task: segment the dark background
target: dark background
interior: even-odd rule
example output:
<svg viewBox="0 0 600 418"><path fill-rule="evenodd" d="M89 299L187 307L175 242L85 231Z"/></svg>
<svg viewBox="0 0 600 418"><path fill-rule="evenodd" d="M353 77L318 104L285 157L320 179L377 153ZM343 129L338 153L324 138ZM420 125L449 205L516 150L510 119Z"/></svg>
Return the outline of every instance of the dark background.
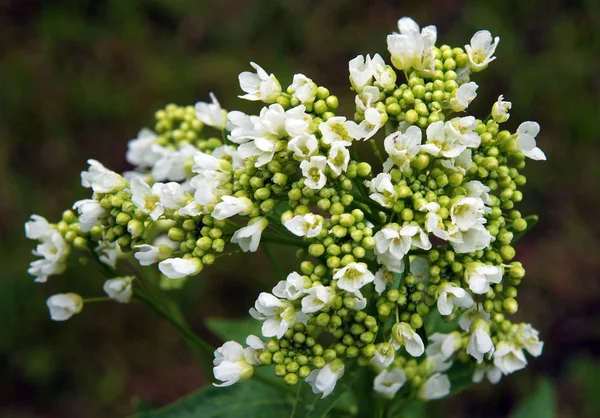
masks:
<svg viewBox="0 0 600 418"><path fill-rule="evenodd" d="M546 343L543 356L530 362L529 368L504 379L497 387L482 383L450 400L433 403L432 416L502 418L545 377L551 378L556 390L560 417L597 417L600 413L600 252L600 197L600 80L600 1L470 1L396 2L372 1L100 0L1 0L0 5L0 289L0 416L14 418L45 417L124 417L143 404L162 406L208 382L187 347L175 331L138 305L87 304L82 313L65 324L50 322L44 300L52 293L75 290L86 296L100 295L102 279L84 268L76 268L44 285L36 285L25 273L34 244L24 240L22 226L30 213L39 213L53 221L75 200L88 196L78 181L87 158L95 158L116 171L128 169L124 158L127 140L136 136L138 128L153 125L153 112L169 103L192 104L214 91L224 107L257 112L258 107L238 99L237 73L249 69L248 61L256 61L288 86L294 72L302 72L340 97L344 114L351 116L352 96L348 86L347 61L358 54L379 52L387 59L385 36L395 29L398 17L410 15L422 25L433 24L438 27L438 45L464 46L476 30L487 29L501 38L496 61L473 79L481 86L471 110L484 118L500 93L514 104L508 127L513 130L524 120L538 120L542 127L537 143L548 155L548 161L528 165L523 214L539 213L541 222L516 248L528 272L519 292L519 318L534 323ZM273 273L260 252L208 270L189 282L185 292L174 292L194 328L202 334L205 316L243 316L259 291L273 283Z"/></svg>

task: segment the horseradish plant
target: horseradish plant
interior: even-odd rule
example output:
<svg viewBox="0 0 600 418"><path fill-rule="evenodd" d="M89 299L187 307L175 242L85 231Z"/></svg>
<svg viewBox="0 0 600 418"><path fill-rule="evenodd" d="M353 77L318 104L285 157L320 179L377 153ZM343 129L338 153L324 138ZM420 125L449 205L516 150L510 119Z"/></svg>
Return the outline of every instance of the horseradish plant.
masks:
<svg viewBox="0 0 600 418"><path fill-rule="evenodd" d="M353 119L336 114L338 98L303 74L295 74L291 84L283 88L278 78L252 62L253 71L238 75L243 99L259 102L258 115L223 110L217 100L185 107L170 105L156 113L155 131L144 129L128 145L127 159L136 169L119 175L93 159L81 175L82 185L92 190L91 198L79 201L54 224L35 214L25 227L27 237L39 241L29 272L39 283L65 271L68 259L94 258L111 277L103 285L107 297L123 304L136 297L173 322L206 351L208 345L175 320L160 306L160 289L200 273L226 255L239 251L256 252L262 242L297 246L301 262L269 291L260 293L249 314L262 324L261 335L249 335L245 345L230 340L214 351L214 376L220 387L244 383L260 368L269 368L289 386L307 382L318 396L329 397L346 371L363 368L371 371L370 395L378 399L438 399L450 393L453 384L450 371L457 365L467 365L474 383L486 378L494 383L527 365L526 353L539 357L543 345L531 324L510 322L509 317L517 312L517 289L526 272L515 258L514 241L535 222L535 217L523 218L515 206L523 197L525 159L545 160L545 155L536 145L539 124L523 121L513 133L502 126L510 117L511 103L500 96L484 119L468 115L468 107L477 94L476 74L494 61L499 38L479 30L465 47L436 46L436 27L421 28L410 17L398 20L398 32L388 35L389 62L379 55L360 55L349 62L350 84L356 95ZM51 296L47 302L52 320L63 321L80 312L87 300L73 292ZM368 140L379 163L373 166L359 159L354 145ZM160 280L140 277L139 269L129 269L131 263L159 268ZM433 322L445 323L446 333L424 331L435 328Z"/></svg>

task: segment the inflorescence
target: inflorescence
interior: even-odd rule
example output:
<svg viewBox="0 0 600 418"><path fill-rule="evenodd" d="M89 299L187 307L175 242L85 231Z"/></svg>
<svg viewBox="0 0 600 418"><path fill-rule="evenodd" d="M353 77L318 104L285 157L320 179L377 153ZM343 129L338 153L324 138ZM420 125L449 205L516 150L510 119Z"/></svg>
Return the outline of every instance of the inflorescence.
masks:
<svg viewBox="0 0 600 418"><path fill-rule="evenodd" d="M89 253L110 267L132 256L142 267L157 264L164 280L176 283L217 262L220 257L237 251L256 252L261 242L296 245L301 260L298 269L259 296L249 314L262 323L262 336L249 336L245 347L231 340L215 351L214 374L224 387L250 378L256 368L273 365L274 373L291 386L304 379L315 392L327 397L350 364L374 369L373 389L386 398L401 392L425 400L443 397L450 392L450 380L445 372L456 362L475 364L473 381L495 381L527 365L526 352L539 357L543 344L532 326L507 319L518 310L517 292L526 270L515 260L514 238L529 226L515 206L523 197L525 159L545 160L545 155L536 145L539 124L525 121L513 133L501 127L510 117L511 103L500 96L485 120L465 114L479 87L470 77L493 61L499 39L479 30L465 47L436 46L437 31L433 25L422 29L409 17L398 21L399 32L387 35L391 66L379 54L355 57L349 64L351 88L355 91L356 111L352 120L336 114L339 99L304 75L296 74L286 89L277 78L252 62L255 72L243 72L238 76L244 99L264 103L258 115L223 110L214 95L211 102L182 107L171 105L157 112L155 130L144 129L129 144L127 159L136 169L119 175L93 159L81 177L83 186L93 190L92 198L79 201L55 225L34 214L25 227L27 237L39 241L29 273L39 282L64 271L68 260ZM51 319L62 321L81 311L85 299L69 292L48 298ZM113 277L103 285L107 296L119 302L129 302L137 277ZM356 141L369 141L381 165L377 170L359 158L353 146ZM452 332L426 335L425 327L437 314L456 327ZM204 127L212 128L215 136L206 135Z"/></svg>

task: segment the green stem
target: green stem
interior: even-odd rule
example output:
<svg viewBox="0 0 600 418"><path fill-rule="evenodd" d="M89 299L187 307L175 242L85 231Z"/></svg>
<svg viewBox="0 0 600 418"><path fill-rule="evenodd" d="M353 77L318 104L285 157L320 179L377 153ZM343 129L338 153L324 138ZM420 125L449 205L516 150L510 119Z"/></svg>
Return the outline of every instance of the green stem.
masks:
<svg viewBox="0 0 600 418"><path fill-rule="evenodd" d="M277 260L270 246L265 244L263 246L265 253L271 264L278 279L279 280L281 280L285 274L280 264Z"/></svg>
<svg viewBox="0 0 600 418"><path fill-rule="evenodd" d="M370 139L369 141L371 145L371 147L375 155L378 159L381 164L385 163L384 162L383 158L378 148L374 139Z"/></svg>
<svg viewBox="0 0 600 418"><path fill-rule="evenodd" d="M294 246L302 248L307 248L308 244L304 242L294 239L286 238L282 237L278 237L270 235L267 236L263 235L261 242L265 243L273 243L285 245Z"/></svg>
<svg viewBox="0 0 600 418"><path fill-rule="evenodd" d="M83 300L85 304L110 301L112 300L108 297L93 297L91 298L84 298Z"/></svg>

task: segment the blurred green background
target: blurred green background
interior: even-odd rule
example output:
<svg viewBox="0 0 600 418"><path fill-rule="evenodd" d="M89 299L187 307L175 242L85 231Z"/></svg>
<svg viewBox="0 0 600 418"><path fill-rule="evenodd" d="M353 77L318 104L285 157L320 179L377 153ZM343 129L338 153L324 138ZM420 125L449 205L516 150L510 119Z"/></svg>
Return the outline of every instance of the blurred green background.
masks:
<svg viewBox="0 0 600 418"><path fill-rule="evenodd" d="M529 368L504 379L498 386L480 384L454 398L433 403L431 417L505 417L544 378L550 378L555 389L559 417L596 417L600 415L600 229L596 214L600 204L600 58L600 1L469 1L396 2L386 1L184 0L4 0L0 2L0 308L0 416L14 418L45 417L126 417L142 405L162 406L208 382L183 341L174 330L138 305L90 305L68 323L51 323L44 302L49 294L74 290L86 296L100 295L102 278L80 267L41 286L25 274L34 243L24 241L22 225L31 213L39 213L53 221L75 200L88 196L79 183L79 173L91 157L120 172L128 168L124 157L127 143L142 126L152 126L153 112L168 103L192 104L214 91L224 107L257 112L258 106L238 100L237 76L253 59L288 84L294 72L302 72L340 97L344 113L351 116L352 95L348 88L347 61L358 54L379 52L387 58L385 36L396 28L396 19L406 15L438 27L438 44L465 45L476 30L487 29L501 38L496 61L473 79L481 86L472 111L484 118L499 93L514 103L508 126L513 129L524 120L538 120L543 128L537 143L548 155L548 161L529 165L522 214L539 213L541 221L516 249L529 274L521 287L519 317L536 325L546 343L543 356L530 362ZM175 295L196 331L204 333L203 317L243 316L259 292L274 281L273 273L261 253L235 259L227 266L213 266ZM290 253L290 269L296 263Z"/></svg>

